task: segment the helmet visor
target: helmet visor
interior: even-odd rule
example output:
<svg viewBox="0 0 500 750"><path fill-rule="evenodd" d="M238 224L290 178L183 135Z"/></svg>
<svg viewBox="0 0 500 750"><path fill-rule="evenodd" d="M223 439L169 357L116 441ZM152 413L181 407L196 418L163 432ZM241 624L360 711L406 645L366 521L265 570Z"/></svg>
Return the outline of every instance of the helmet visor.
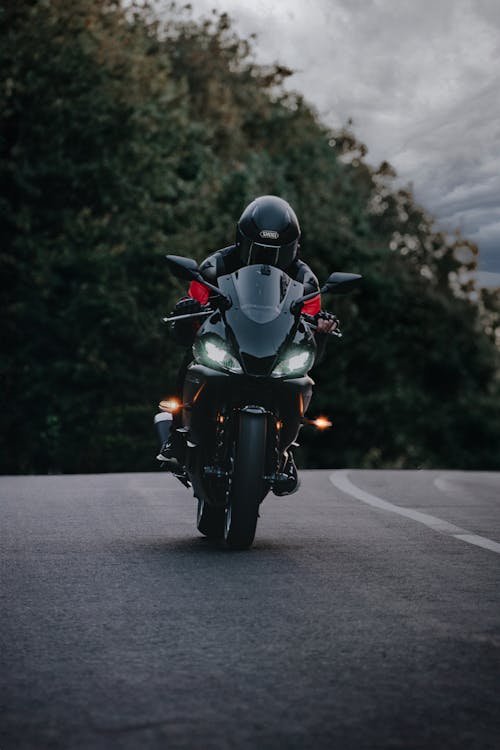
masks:
<svg viewBox="0 0 500 750"><path fill-rule="evenodd" d="M287 244L276 246L253 242L249 243L249 248L246 265L259 264L264 264L276 267L285 270L289 267L295 258L297 250L298 241L295 241Z"/></svg>
<svg viewBox="0 0 500 750"><path fill-rule="evenodd" d="M249 251L247 261L247 265L258 264L264 264L274 266L276 266L279 254L280 246L274 246L251 242L249 247Z"/></svg>

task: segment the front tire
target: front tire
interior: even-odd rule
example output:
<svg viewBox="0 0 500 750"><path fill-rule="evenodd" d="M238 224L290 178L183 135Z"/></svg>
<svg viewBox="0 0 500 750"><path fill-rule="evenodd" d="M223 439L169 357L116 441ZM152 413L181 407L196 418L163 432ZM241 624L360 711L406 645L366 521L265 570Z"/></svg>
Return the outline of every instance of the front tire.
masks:
<svg viewBox="0 0 500 750"><path fill-rule="evenodd" d="M229 548L241 550L250 547L254 540L258 516L259 506L268 491L268 485L264 479L266 459L267 416L263 413L241 411L239 418L238 438L235 445L233 473L228 505L226 510L224 536Z"/></svg>

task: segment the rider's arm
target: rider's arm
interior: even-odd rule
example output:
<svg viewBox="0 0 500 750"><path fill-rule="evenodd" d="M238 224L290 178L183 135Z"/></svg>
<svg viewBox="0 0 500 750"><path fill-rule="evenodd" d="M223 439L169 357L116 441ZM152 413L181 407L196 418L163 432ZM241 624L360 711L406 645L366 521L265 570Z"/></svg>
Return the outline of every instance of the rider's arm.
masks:
<svg viewBox="0 0 500 750"><path fill-rule="evenodd" d="M315 365L319 364L324 358L326 347L326 345L329 335L338 328L339 322L335 315L329 313L319 312L316 316L316 322L317 328L315 333L315 337L317 348L315 361Z"/></svg>
<svg viewBox="0 0 500 750"><path fill-rule="evenodd" d="M298 269L297 280L301 280L304 285L304 292L307 294L316 291L319 293L305 302L302 308L302 313L309 315L315 318L317 327L315 334L317 349L315 364L319 364L323 360L327 342L329 335L338 327L338 322L334 316L321 312L321 299L318 280L309 267L302 261L298 261Z"/></svg>
<svg viewBox="0 0 500 750"><path fill-rule="evenodd" d="M316 348L316 354L314 364L315 366L319 364L323 361L325 355L326 345L328 337L327 334L317 331L315 332Z"/></svg>
<svg viewBox="0 0 500 750"><path fill-rule="evenodd" d="M210 289L201 282L191 281L188 291L188 296L183 297L176 305L174 312L178 314L191 314L200 311L202 305L206 305L209 301L210 293ZM183 345L190 344L196 332L200 325L199 319L194 318L175 321L171 326L171 334L176 342ZM221 262L219 258L220 250L202 262L199 269L201 274L209 283L217 284L217 278L220 273Z"/></svg>
<svg viewBox="0 0 500 750"><path fill-rule="evenodd" d="M295 279L303 284L304 288L304 294L309 294L317 291L317 294L303 304L301 312L306 315L316 318L321 311L321 300L319 283L317 278L308 265L299 259L295 262L292 275ZM315 333L315 337L317 349L316 353L315 364L317 364L323 359L328 336L328 332L323 330L323 323L318 320L318 328Z"/></svg>
<svg viewBox="0 0 500 750"><path fill-rule="evenodd" d="M203 261L198 269L205 280L213 285L217 285L217 279L224 271L224 264L222 256L223 251L217 251ZM203 305L207 304L210 294L210 290L201 282L191 281L188 292L189 296L198 301Z"/></svg>
<svg viewBox="0 0 500 750"><path fill-rule="evenodd" d="M323 330L323 325L326 321L319 319L318 322L318 328L315 332L316 350L315 365L319 364L324 358L328 336L328 331ZM321 312L321 302L320 293L318 295L305 302L302 307L302 313L315 317Z"/></svg>
<svg viewBox="0 0 500 750"><path fill-rule="evenodd" d="M190 344L199 325L198 318L194 317L177 320L170 324L170 332L176 343L183 345ZM201 310L201 306L200 301L191 296L185 296L178 301L173 310L173 315L191 315L195 314Z"/></svg>

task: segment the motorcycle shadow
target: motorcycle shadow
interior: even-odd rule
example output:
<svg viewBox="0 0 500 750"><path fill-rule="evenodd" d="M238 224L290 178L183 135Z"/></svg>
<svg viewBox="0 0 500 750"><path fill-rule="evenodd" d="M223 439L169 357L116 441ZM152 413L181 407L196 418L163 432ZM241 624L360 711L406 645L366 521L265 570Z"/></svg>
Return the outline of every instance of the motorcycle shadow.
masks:
<svg viewBox="0 0 500 750"><path fill-rule="evenodd" d="M280 558L284 561L291 561L296 557L300 558L304 553L308 555L309 547L308 541L302 541L282 539L258 538L249 549L237 550L230 549L222 539L211 539L200 535L195 536L156 538L149 540L144 539L133 544L134 549L145 553L162 554L168 557L172 556L179 557L191 557L198 556L214 558L233 556L259 559Z"/></svg>

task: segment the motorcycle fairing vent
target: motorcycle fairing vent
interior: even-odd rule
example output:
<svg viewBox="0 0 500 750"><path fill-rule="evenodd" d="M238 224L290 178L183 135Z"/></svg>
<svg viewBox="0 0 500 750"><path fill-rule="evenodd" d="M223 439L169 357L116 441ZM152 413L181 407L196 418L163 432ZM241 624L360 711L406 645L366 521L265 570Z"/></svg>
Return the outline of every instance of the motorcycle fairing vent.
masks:
<svg viewBox="0 0 500 750"><path fill-rule="evenodd" d="M276 355L260 358L244 353L240 353L245 370L249 375L262 376L266 376L270 374L275 363L276 359Z"/></svg>

